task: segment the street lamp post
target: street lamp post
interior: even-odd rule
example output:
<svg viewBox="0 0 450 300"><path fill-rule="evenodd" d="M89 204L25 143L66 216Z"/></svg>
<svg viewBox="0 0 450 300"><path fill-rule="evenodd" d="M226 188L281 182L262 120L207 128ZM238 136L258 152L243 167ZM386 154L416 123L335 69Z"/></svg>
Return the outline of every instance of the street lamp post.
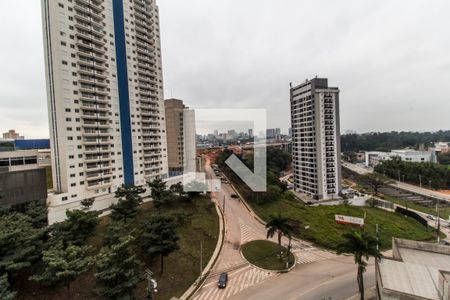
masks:
<svg viewBox="0 0 450 300"><path fill-rule="evenodd" d="M431 191L431 186L432 180L429 180L429 188Z"/></svg>
<svg viewBox="0 0 450 300"><path fill-rule="evenodd" d="M420 188L422 188L422 178L420 174L419 176L419 180Z"/></svg>
<svg viewBox="0 0 450 300"><path fill-rule="evenodd" d="M157 284L156 280L152 278L153 274L149 269L147 269L145 270L147 281L148 281L147 294L147 299L149 300L153 300L153 293L156 293L157 291Z"/></svg>

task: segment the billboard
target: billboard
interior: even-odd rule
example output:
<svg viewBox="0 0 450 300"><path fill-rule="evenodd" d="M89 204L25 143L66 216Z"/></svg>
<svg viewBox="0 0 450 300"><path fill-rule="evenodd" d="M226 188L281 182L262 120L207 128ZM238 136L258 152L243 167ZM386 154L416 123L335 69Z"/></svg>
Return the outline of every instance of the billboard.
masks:
<svg viewBox="0 0 450 300"><path fill-rule="evenodd" d="M362 218L348 216L340 215L335 215L335 221L340 224L349 224L361 226L361 227L364 226L364 219Z"/></svg>

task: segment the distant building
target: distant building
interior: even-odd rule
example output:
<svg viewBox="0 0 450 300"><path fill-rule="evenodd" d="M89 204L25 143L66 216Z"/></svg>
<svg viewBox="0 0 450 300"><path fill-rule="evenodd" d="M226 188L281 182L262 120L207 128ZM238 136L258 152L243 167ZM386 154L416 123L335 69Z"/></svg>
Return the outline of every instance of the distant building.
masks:
<svg viewBox="0 0 450 300"><path fill-rule="evenodd" d="M253 137L253 129L248 129L248 137L251 138Z"/></svg>
<svg viewBox="0 0 450 300"><path fill-rule="evenodd" d="M32 201L38 201L45 204L47 196L47 183L46 168L51 166L51 152L48 148L48 142L37 145L32 142L25 140L4 140L0 142L4 146L3 142L7 141L11 142L8 147L0 147L0 206L6 206L20 209ZM39 146L47 147L47 149L39 149Z"/></svg>
<svg viewBox="0 0 450 300"><path fill-rule="evenodd" d="M340 134L339 99L339 89L335 87L329 87L327 78L316 78L296 86L291 86L290 93L293 161L295 189L316 199L327 199L339 197L341 190Z"/></svg>
<svg viewBox="0 0 450 300"><path fill-rule="evenodd" d="M378 299L383 300L416 300L420 299L425 300L450 300L450 247L434 243L420 242L393 238L392 256L394 257L390 258L384 257L376 261L375 271L376 273L376 288Z"/></svg>
<svg viewBox="0 0 450 300"><path fill-rule="evenodd" d="M196 168L196 139L195 116L195 111L185 106L182 100L174 99L165 100L165 108L166 128L167 144L168 160L169 176L174 176L189 172L195 172Z"/></svg>
<svg viewBox="0 0 450 300"><path fill-rule="evenodd" d="M402 150L392 150L391 152L369 151L365 153L365 165L367 166L374 167L383 161L390 160L394 158L398 158L403 161L412 162L436 162L436 156L433 151L419 151L408 149L404 149Z"/></svg>
<svg viewBox="0 0 450 300"><path fill-rule="evenodd" d="M7 139L20 140L24 139L24 136L20 136L18 132L17 134L14 129L12 129L5 133L3 133L3 139Z"/></svg>
<svg viewBox="0 0 450 300"><path fill-rule="evenodd" d="M24 170L28 170L46 167L51 165L51 154L50 149L31 149L29 150L7 151L0 151L0 168L9 172Z"/></svg>
<svg viewBox="0 0 450 300"><path fill-rule="evenodd" d="M435 151L443 154L445 153L449 153L450 151L450 142L438 142L434 144L434 147Z"/></svg>
<svg viewBox="0 0 450 300"><path fill-rule="evenodd" d="M6 168L0 167L0 206L5 207L11 207L19 209L23 209L28 203L37 201L45 205L47 197L47 192L46 169L40 168L29 169L10 171Z"/></svg>
<svg viewBox="0 0 450 300"><path fill-rule="evenodd" d="M279 128L273 128L269 129L266 129L266 139L270 140L272 139L276 140L280 140L281 138L281 129Z"/></svg>

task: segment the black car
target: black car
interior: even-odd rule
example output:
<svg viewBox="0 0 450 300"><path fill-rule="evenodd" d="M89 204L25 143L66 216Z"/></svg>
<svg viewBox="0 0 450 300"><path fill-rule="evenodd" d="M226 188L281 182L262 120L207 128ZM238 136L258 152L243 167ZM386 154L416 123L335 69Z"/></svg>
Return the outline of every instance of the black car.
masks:
<svg viewBox="0 0 450 300"><path fill-rule="evenodd" d="M218 287L221 288L225 288L227 284L228 279L228 275L225 271L224 273L221 273L219 277L218 283Z"/></svg>

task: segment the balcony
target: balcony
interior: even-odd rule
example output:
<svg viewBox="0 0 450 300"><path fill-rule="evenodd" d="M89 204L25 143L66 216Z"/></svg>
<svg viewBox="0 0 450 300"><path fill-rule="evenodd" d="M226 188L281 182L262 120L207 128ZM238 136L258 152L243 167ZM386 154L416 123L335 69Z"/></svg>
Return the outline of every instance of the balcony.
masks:
<svg viewBox="0 0 450 300"><path fill-rule="evenodd" d="M102 27L94 27L92 23L93 22L85 22L78 20L77 21L75 25L75 26L77 29L87 31L95 35L99 38L100 38L104 37L105 33L102 29Z"/></svg>
<svg viewBox="0 0 450 300"><path fill-rule="evenodd" d="M87 93L91 93L93 94L106 96L109 94L106 89L106 88L97 87L92 85L88 85L82 84L79 89L79 91Z"/></svg>
<svg viewBox="0 0 450 300"><path fill-rule="evenodd" d="M91 132L86 131L82 133L82 136L89 137L109 137L110 135L110 133L108 132L97 131Z"/></svg>
<svg viewBox="0 0 450 300"><path fill-rule="evenodd" d="M79 66L78 68L78 72L83 75L88 75L96 77L103 79L106 79L107 77L106 73L103 71L99 71L94 69L90 67L83 66Z"/></svg>
<svg viewBox="0 0 450 300"><path fill-rule="evenodd" d="M81 115L83 119L87 119L104 120L109 120L109 116L107 114L103 113L97 113L93 112L83 111Z"/></svg>
<svg viewBox="0 0 450 300"><path fill-rule="evenodd" d="M91 51L101 55L104 55L106 51L103 47L92 43L89 41L85 41L85 40L81 38L77 38L76 45L83 50L87 51Z"/></svg>
<svg viewBox="0 0 450 300"><path fill-rule="evenodd" d="M99 24L104 20L104 18L101 14L102 10L97 8L94 6L91 7L86 5L80 4L76 4L75 3L74 8L77 13L74 17L79 17L79 19L84 19L84 21L93 21L97 23L99 27L103 27Z"/></svg>
<svg viewBox="0 0 450 300"><path fill-rule="evenodd" d="M106 155L86 155L85 162L86 163L106 162L110 162L112 160L110 156Z"/></svg>
<svg viewBox="0 0 450 300"><path fill-rule="evenodd" d="M104 65L97 62L92 61L88 61L81 59L78 61L78 65L81 66L87 67L91 67L98 70L105 71L107 69Z"/></svg>
<svg viewBox="0 0 450 300"><path fill-rule="evenodd" d="M96 147L94 146L86 146L84 153L87 155L92 154L110 153L110 149L109 146Z"/></svg>
<svg viewBox="0 0 450 300"><path fill-rule="evenodd" d="M90 137L86 137L83 139L83 143L87 145L110 145L111 142L109 138L104 138L106 137L100 138Z"/></svg>
<svg viewBox="0 0 450 300"><path fill-rule="evenodd" d="M79 79L78 80L79 83L84 84L89 84L97 86L104 88L106 88L108 85L105 80L96 78L93 76L89 76L81 75Z"/></svg>

